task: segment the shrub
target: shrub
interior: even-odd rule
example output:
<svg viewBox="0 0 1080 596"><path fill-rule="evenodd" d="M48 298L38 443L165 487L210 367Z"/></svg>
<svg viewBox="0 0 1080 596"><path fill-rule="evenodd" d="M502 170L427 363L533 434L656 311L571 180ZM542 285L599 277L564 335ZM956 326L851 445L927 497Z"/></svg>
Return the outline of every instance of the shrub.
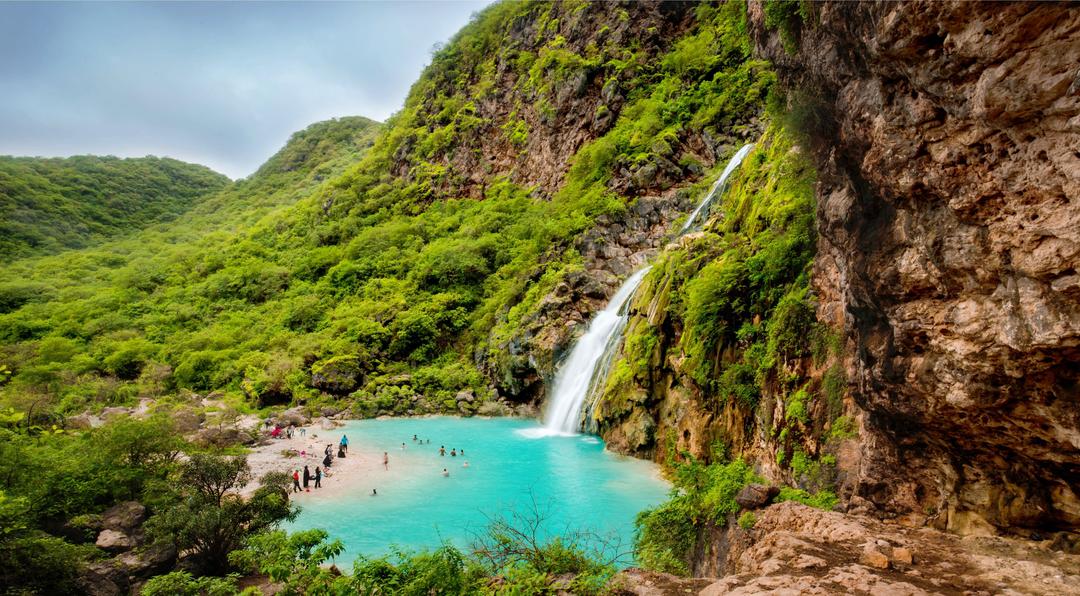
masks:
<svg viewBox="0 0 1080 596"><path fill-rule="evenodd" d="M746 511L738 518L737 522L740 527L745 530L749 530L753 528L756 523L756 517L754 513L750 511Z"/></svg>
<svg viewBox="0 0 1080 596"><path fill-rule="evenodd" d="M195 577L187 571L176 571L150 578L143 586L140 593L144 596L234 596L238 591L237 587L239 576L233 573L226 577Z"/></svg>
<svg viewBox="0 0 1080 596"><path fill-rule="evenodd" d="M840 501L833 492L825 490L812 494L804 490L791 487L782 487L775 500L776 502L795 501L813 507L828 511L833 509Z"/></svg>

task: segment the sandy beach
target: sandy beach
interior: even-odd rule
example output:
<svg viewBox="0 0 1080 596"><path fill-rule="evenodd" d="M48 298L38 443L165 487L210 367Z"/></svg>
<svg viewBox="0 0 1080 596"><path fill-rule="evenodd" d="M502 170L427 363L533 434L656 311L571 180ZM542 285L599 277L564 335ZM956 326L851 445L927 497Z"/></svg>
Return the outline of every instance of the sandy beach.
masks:
<svg viewBox="0 0 1080 596"><path fill-rule="evenodd" d="M338 445L344 432L342 428L327 428L323 425L313 424L294 428L292 439L271 439L268 444L256 447L247 456L254 480L241 491L248 495L258 487L258 479L267 472L278 471L290 473L298 468L302 478L304 465L308 466L312 474L309 490L290 494L300 504L335 498L348 493L370 494L373 488L377 490L400 483L420 471L415 464L396 456L401 453L400 443L397 447L367 444L361 436L349 436L349 447L345 458L336 458ZM314 489L314 472L316 467L321 467L325 449L328 444L332 445L334 458L328 475L324 475L319 489ZM383 452L389 455L389 467L383 467ZM405 449L421 448L408 442ZM301 435L300 428L306 429L306 435ZM423 448L432 449L430 444Z"/></svg>

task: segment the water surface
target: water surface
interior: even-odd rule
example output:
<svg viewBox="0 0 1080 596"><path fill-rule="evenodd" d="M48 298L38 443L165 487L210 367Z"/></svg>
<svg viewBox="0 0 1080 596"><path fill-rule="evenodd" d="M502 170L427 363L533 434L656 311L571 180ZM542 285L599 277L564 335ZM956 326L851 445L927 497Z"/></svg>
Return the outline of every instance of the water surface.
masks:
<svg viewBox="0 0 1080 596"><path fill-rule="evenodd" d="M333 499L306 499L300 517L288 526L290 530L322 528L346 544L346 552L337 562L350 565L358 553L371 557L387 554L392 544L407 550L437 547L444 541L467 549L475 533L483 530L491 516L532 510L534 501L547 516L546 529L558 533L566 528L591 531L621 540L627 552L632 541L634 517L640 510L663 502L669 489L652 463L607 452L600 439L587 435L532 437L539 424L532 420L436 417L351 421L333 434L347 433L353 448L381 458L382 451L389 451L392 468L407 471L398 474L368 473L366 478L349 479L350 489ZM450 448L465 449L465 456L449 457ZM412 441L413 434L432 442L421 446ZM439 446L445 445L448 455L439 457ZM442 476L443 467L451 473L449 477ZM374 487L379 496L369 495Z"/></svg>

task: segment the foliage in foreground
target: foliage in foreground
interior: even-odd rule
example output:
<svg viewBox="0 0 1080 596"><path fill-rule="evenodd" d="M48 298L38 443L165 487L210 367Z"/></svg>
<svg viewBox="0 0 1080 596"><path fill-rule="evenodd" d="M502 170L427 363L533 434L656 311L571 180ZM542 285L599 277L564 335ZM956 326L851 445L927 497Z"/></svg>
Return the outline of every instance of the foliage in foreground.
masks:
<svg viewBox="0 0 1080 596"><path fill-rule="evenodd" d="M339 541L328 542L325 530L313 530L289 534L279 530L252 536L244 548L230 554L230 560L241 569L264 574L284 586L284 595L307 594L421 595L432 594L457 595L487 594L496 595L555 594L562 590L581 595L602 594L615 571L615 563L610 554L603 554L606 542L591 534L574 532L549 536L545 535L545 517L533 507L532 511L494 519L467 553L447 543L431 551L411 552L395 551L389 556L375 559L361 557L354 564L352 574L344 574L327 565L344 549Z"/></svg>
<svg viewBox="0 0 1080 596"><path fill-rule="evenodd" d="M80 566L105 554L92 545L98 534L90 520L118 502L136 500L146 505L150 515L144 527L150 537L176 544L187 555L193 567L204 572L226 573L227 553L241 547L250 536L272 529L277 523L296 514L289 502L284 474L268 475L250 498L241 498L235 492L251 478L245 458L200 451L184 442L167 416L157 415L147 419L119 418L100 428L79 432L28 430L15 425L19 418L0 427L0 586L13 593L76 593L75 580Z"/></svg>
<svg viewBox="0 0 1080 596"><path fill-rule="evenodd" d="M688 455L686 460L675 465L673 472L673 489L668 501L655 508L640 512L636 520L635 554L638 561L645 568L683 575L688 574L691 554L698 538L699 530L710 524L724 524L727 518L740 510L734 498L747 483L761 481L745 461L739 458L729 462L715 456L712 463L706 464Z"/></svg>

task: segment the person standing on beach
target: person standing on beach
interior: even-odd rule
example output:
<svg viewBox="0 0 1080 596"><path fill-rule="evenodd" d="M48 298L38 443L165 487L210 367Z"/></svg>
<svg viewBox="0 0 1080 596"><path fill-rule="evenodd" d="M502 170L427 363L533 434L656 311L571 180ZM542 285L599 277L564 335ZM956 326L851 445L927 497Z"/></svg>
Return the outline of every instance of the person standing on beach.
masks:
<svg viewBox="0 0 1080 596"><path fill-rule="evenodd" d="M294 469L293 478L294 482L293 487L293 492L300 492L301 488L300 483L300 475L298 469Z"/></svg>
<svg viewBox="0 0 1080 596"><path fill-rule="evenodd" d="M389 462L388 453L384 452L383 462L385 471L386 470L388 470L388 460Z"/></svg>
<svg viewBox="0 0 1080 596"><path fill-rule="evenodd" d="M303 487L306 492L310 492L309 485L311 477L311 473L308 466L305 464L303 475Z"/></svg>
<svg viewBox="0 0 1080 596"><path fill-rule="evenodd" d="M315 479L314 488L321 488L321 481L323 474L321 468L317 466L315 472Z"/></svg>

